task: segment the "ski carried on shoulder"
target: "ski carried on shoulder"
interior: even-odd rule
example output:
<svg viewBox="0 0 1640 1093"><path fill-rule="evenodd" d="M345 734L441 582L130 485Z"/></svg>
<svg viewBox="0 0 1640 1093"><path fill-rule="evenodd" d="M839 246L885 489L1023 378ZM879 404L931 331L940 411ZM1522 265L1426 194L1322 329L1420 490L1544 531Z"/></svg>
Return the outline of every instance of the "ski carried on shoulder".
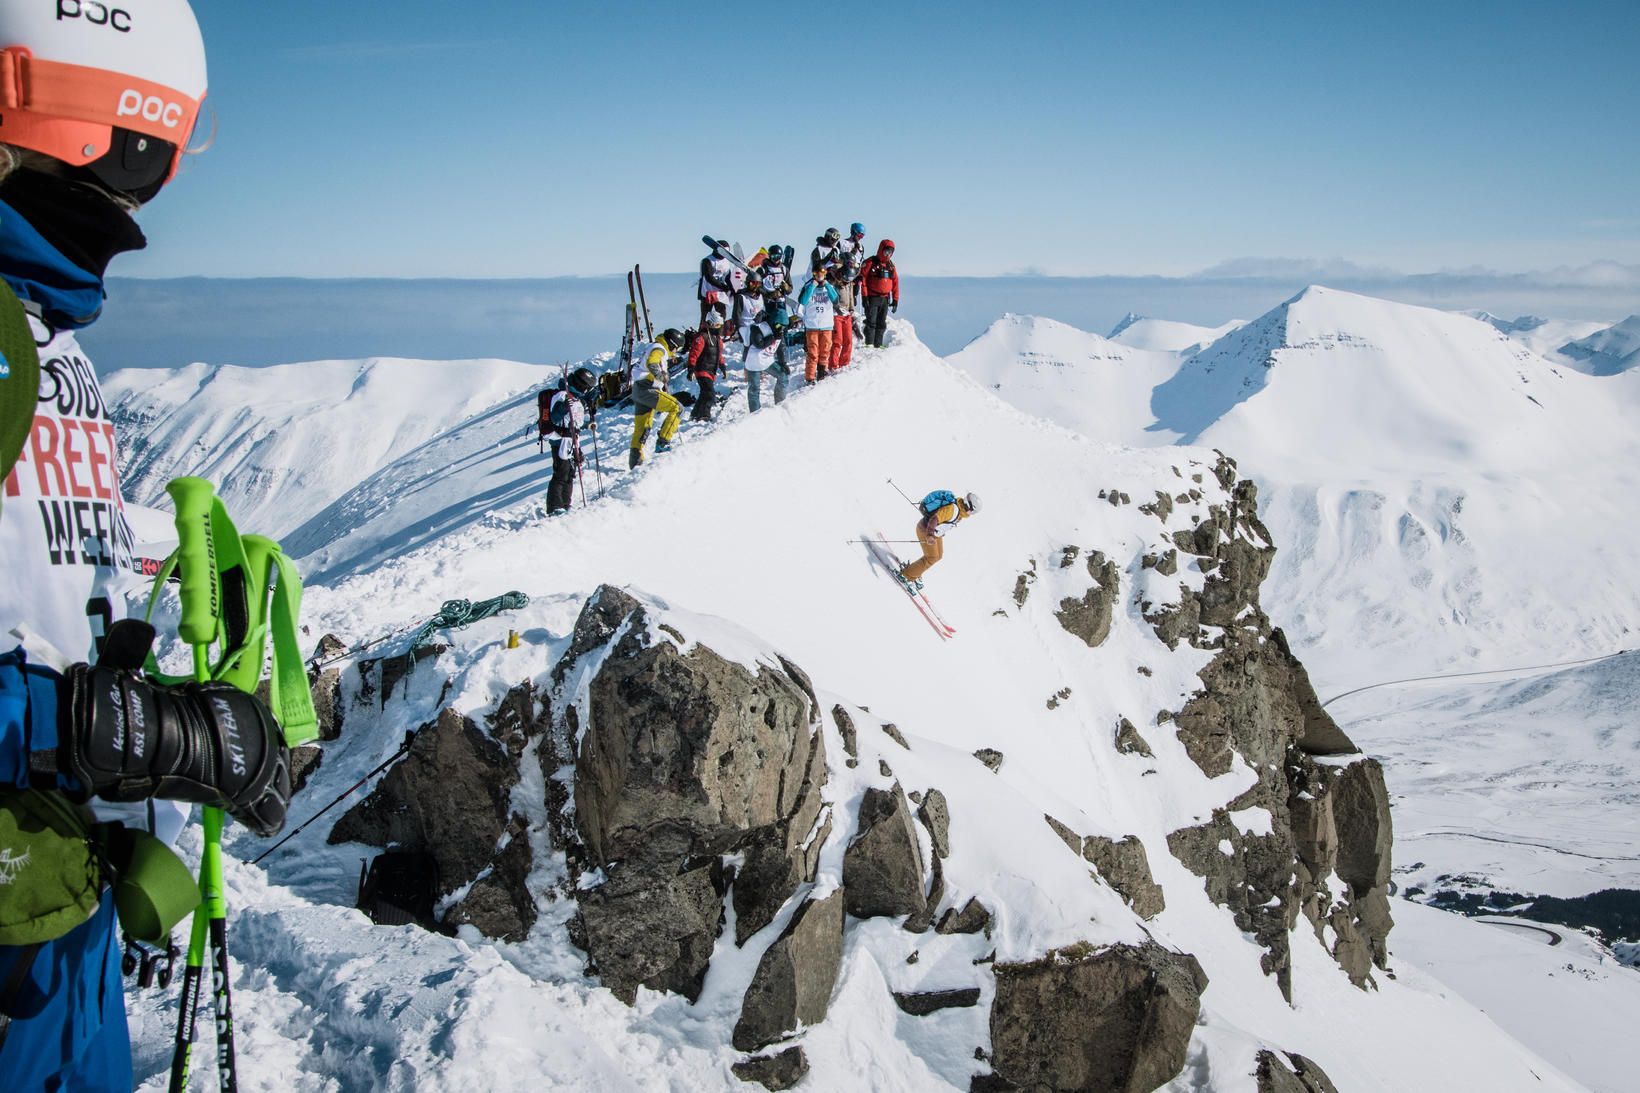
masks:
<svg viewBox="0 0 1640 1093"><path fill-rule="evenodd" d="M913 590L899 575L903 564L888 546L884 537L879 531L874 538L865 540L866 545L879 565L886 569L889 577L897 583L932 629L945 641L956 636L956 630L942 618L923 592Z"/></svg>

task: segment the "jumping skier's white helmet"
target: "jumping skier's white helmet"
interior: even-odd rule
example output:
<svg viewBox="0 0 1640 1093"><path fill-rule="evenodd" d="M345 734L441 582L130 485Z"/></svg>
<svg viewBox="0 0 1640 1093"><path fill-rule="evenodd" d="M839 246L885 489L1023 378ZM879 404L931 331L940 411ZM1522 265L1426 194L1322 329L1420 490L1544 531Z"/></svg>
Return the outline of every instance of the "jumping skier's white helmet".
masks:
<svg viewBox="0 0 1640 1093"><path fill-rule="evenodd" d="M964 500L966 506L971 513L979 511L981 504L979 496L975 493L971 492L966 495Z"/></svg>
<svg viewBox="0 0 1640 1093"><path fill-rule="evenodd" d="M187 0L0 0L0 142L35 151L89 171L109 187L147 201L174 175L198 117L207 89L206 60L199 27Z"/></svg>

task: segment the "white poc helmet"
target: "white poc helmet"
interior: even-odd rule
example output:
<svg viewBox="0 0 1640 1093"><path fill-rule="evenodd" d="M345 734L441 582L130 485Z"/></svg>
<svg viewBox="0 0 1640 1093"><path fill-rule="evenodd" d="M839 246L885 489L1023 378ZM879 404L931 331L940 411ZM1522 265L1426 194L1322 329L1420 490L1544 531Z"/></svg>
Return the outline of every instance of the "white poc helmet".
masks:
<svg viewBox="0 0 1640 1093"><path fill-rule="evenodd" d="M979 511L981 504L980 499L977 493L969 492L964 499L965 506L971 513Z"/></svg>
<svg viewBox="0 0 1640 1093"><path fill-rule="evenodd" d="M88 169L103 184L145 202L174 175L207 93L206 61L199 27L187 0L0 0L0 141Z"/></svg>

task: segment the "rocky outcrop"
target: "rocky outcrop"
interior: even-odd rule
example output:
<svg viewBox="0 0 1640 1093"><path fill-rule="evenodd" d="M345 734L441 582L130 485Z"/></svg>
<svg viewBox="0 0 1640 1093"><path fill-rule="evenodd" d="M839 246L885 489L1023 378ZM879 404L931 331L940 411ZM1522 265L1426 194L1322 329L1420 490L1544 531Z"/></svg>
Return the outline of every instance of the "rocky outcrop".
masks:
<svg viewBox="0 0 1640 1093"><path fill-rule="evenodd" d="M1085 565L1093 582L1081 597L1067 597L1061 600L1056 611L1056 617L1063 628L1092 648L1102 645L1109 635L1115 606L1119 600L1120 572L1116 564L1097 551L1089 551ZM1068 566L1075 555L1067 551L1061 567Z"/></svg>
<svg viewBox="0 0 1640 1093"><path fill-rule="evenodd" d="M1363 758L1344 766L1321 764L1300 753L1289 759L1290 813L1297 857L1296 882L1298 905L1325 945L1331 932L1331 952L1358 987L1370 984L1372 968L1387 968L1387 936L1393 925L1389 903L1392 827L1382 770L1375 760Z"/></svg>
<svg viewBox="0 0 1640 1093"><path fill-rule="evenodd" d="M1058 951L1029 964L999 964L995 966L996 992L990 1019L993 1073L975 1087L998 1090L1083 1091L1087 1093L1125 1093L1158 1089L1181 1072L1207 980L1195 959L1148 943L1138 946L1120 945L1096 952L1087 946Z"/></svg>
<svg viewBox="0 0 1640 1093"><path fill-rule="evenodd" d="M924 860L908 803L898 782L890 790L866 789L859 811L858 834L844 853L843 878L847 912L857 918L884 916L920 915L927 909Z"/></svg>
<svg viewBox="0 0 1640 1093"><path fill-rule="evenodd" d="M842 956L844 913L843 892L835 891L821 900L806 902L797 910L784 932L765 952L743 1000L741 1014L733 1032L734 1047L751 1052L779 1040L802 1026L812 1026L825 1019Z"/></svg>
<svg viewBox="0 0 1640 1093"><path fill-rule="evenodd" d="M805 1053L800 1046L794 1046L777 1053L749 1058L733 1064L731 1069L735 1076L746 1082L757 1082L772 1091L783 1091L795 1087L808 1072L809 1066Z"/></svg>
<svg viewBox="0 0 1640 1093"><path fill-rule="evenodd" d="M342 669L338 661L346 652L346 647L334 634L326 634L319 641L307 671L309 686L321 740L330 741L340 738L344 718L341 689Z"/></svg>
<svg viewBox="0 0 1640 1093"><path fill-rule="evenodd" d="M946 909L935 928L939 934L970 934L984 932L989 933L992 917L990 911L976 898L971 898L959 909L954 907Z"/></svg>
<svg viewBox="0 0 1640 1093"><path fill-rule="evenodd" d="M760 665L756 671L651 627L645 608L625 592L604 585L587 602L555 678L561 687L574 679L583 689L567 699L557 737L574 755L573 826L561 836L576 844L571 864L603 881L579 886L577 935L601 978L619 996L631 1001L639 984L697 997L722 919L722 896L731 889L739 943L769 924L801 884L813 879L826 826L821 820L827 761L811 684L793 664ZM741 855L738 873L721 866L726 855Z"/></svg>
<svg viewBox="0 0 1640 1093"><path fill-rule="evenodd" d="M1129 720L1124 717L1119 720L1115 735L1115 745L1118 752L1124 754L1134 754L1149 758L1154 758L1154 753L1149 745Z"/></svg>
<svg viewBox="0 0 1640 1093"><path fill-rule="evenodd" d="M1336 1086L1317 1064L1302 1055L1263 1050L1258 1053L1256 1075L1258 1093L1338 1093Z"/></svg>
<svg viewBox="0 0 1640 1093"><path fill-rule="evenodd" d="M1351 781L1351 812L1341 827L1307 806L1317 793L1315 757L1353 755L1355 746L1323 709L1305 670L1259 606L1258 592L1275 552L1256 510L1257 489L1250 481L1235 482L1235 463L1222 455L1213 472L1232 496L1231 504L1210 507L1208 519L1172 534L1172 541L1208 574L1199 594L1181 586L1180 603L1157 610L1141 604L1159 637L1173 646L1180 640L1218 653L1199 674L1201 686L1178 712L1158 719L1171 722L1188 755L1208 778L1229 775L1239 755L1258 780L1206 822L1169 834L1169 849L1203 880L1209 896L1230 909L1239 927L1265 946L1264 966L1291 1000L1290 938L1301 904L1313 923L1326 922L1337 939L1333 953L1359 985L1368 982L1362 965L1378 960L1389 925L1387 894L1388 861L1388 800L1380 777ZM1317 882L1328 874L1327 838L1375 848L1361 853L1360 891L1322 892ZM1230 814L1265 810L1269 822L1240 823Z"/></svg>
<svg viewBox="0 0 1640 1093"><path fill-rule="evenodd" d="M1130 835L1119 841L1099 836L1089 836L1083 841L1082 856L1098 870L1100 877L1121 895L1141 918L1151 920L1165 909L1163 890L1154 880L1143 843L1136 837Z"/></svg>
<svg viewBox="0 0 1640 1093"><path fill-rule="evenodd" d="M446 922L468 922L490 937L521 938L535 921L535 908L521 881L530 869L530 850L525 838L502 838L511 834L510 794L519 777L517 767L505 748L468 719L448 709L433 723L419 729L407 755L389 770L371 794L336 823L329 837L330 843L353 842L430 854L448 890L469 884L488 871L489 876L446 915Z"/></svg>
<svg viewBox="0 0 1640 1093"><path fill-rule="evenodd" d="M913 1016L925 1016L949 1008L970 1008L978 1004L981 992L978 987L925 992L893 992L893 999L900 1010Z"/></svg>
<svg viewBox="0 0 1640 1093"><path fill-rule="evenodd" d="M1292 838L1279 826L1266 836L1244 834L1227 813L1220 810L1210 822L1171 833L1168 838L1169 849L1178 860L1204 881L1208 898L1230 910L1239 929L1253 936L1266 951L1260 962L1266 974L1274 975L1284 996L1291 1002L1290 932L1296 915L1292 885L1294 862Z"/></svg>

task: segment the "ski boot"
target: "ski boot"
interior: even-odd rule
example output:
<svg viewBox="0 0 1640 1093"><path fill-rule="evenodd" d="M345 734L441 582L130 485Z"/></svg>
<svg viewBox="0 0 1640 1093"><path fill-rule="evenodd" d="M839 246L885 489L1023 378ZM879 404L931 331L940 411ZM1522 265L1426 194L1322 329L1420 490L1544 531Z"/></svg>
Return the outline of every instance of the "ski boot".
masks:
<svg viewBox="0 0 1640 1093"><path fill-rule="evenodd" d="M636 469L643 461L643 452L641 447L633 447L629 449L629 470Z"/></svg>
<svg viewBox="0 0 1640 1093"><path fill-rule="evenodd" d="M662 439L658 439L655 445L655 454L663 454L671 449L672 443L670 440Z"/></svg>
<svg viewBox="0 0 1640 1093"><path fill-rule="evenodd" d="M923 583L921 579L908 579L903 574L896 572L896 577L908 593L908 595L915 596L921 592L923 588Z"/></svg>

